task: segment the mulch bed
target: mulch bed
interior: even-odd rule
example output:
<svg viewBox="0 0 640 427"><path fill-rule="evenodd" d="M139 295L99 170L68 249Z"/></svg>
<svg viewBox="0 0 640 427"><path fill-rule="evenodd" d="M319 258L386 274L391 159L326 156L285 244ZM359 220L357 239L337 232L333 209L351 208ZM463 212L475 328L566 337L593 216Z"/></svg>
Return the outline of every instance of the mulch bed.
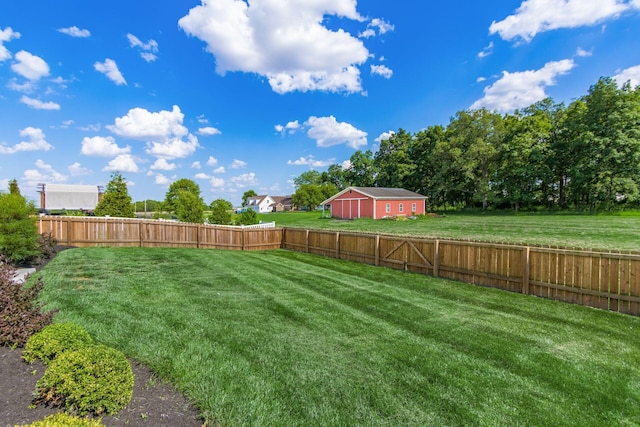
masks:
<svg viewBox="0 0 640 427"><path fill-rule="evenodd" d="M149 427L202 427L203 423L196 408L171 385L158 379L151 370L135 361L130 360L134 376L133 396L129 404L116 415L100 417L106 426ZM0 346L0 427L13 427L17 425L26 425L54 413L63 411L63 409L39 405L33 406L32 402L37 380L44 374L46 366L39 361L29 364L21 358L21 349L12 349ZM32 265L39 271L51 260L44 260L37 265ZM56 253L69 247L57 246Z"/></svg>

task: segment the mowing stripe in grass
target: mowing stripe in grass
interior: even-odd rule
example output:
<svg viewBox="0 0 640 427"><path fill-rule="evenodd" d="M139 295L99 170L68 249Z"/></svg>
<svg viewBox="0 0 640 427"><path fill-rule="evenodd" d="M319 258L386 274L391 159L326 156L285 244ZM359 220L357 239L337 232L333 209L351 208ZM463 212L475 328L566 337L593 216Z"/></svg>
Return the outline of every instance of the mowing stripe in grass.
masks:
<svg viewBox="0 0 640 427"><path fill-rule="evenodd" d="M57 319L75 321L85 326L97 340L116 347L149 366L192 398L204 414L224 425L351 426L421 425L620 425L640 423L640 319L607 312L381 268L286 251L243 253L205 250L130 248L119 249L93 248L62 252L45 270L43 300L62 309Z"/></svg>

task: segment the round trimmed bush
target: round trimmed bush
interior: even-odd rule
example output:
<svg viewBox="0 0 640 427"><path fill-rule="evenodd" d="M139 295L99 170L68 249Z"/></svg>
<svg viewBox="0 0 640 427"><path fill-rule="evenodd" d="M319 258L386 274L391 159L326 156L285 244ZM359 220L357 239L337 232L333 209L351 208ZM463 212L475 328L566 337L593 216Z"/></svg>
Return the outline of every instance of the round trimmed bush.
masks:
<svg viewBox="0 0 640 427"><path fill-rule="evenodd" d="M29 363L33 363L34 360L39 359L45 364L49 364L57 355L67 351L75 350L81 347L92 344L93 340L86 330L79 325L72 323L56 323L47 326L30 337L26 344L22 354L23 359Z"/></svg>
<svg viewBox="0 0 640 427"><path fill-rule="evenodd" d="M100 420L81 418L64 413L56 413L48 416L41 420L39 420L27 425L19 426L17 427L101 427L105 426Z"/></svg>
<svg viewBox="0 0 640 427"><path fill-rule="evenodd" d="M55 406L64 406L68 411L82 415L90 413L99 415L105 413L109 415L115 414L129 403L132 396L134 379L131 366L123 353L118 350L102 345L90 345L71 351L61 353L50 363L42 378L36 383L36 401Z"/></svg>

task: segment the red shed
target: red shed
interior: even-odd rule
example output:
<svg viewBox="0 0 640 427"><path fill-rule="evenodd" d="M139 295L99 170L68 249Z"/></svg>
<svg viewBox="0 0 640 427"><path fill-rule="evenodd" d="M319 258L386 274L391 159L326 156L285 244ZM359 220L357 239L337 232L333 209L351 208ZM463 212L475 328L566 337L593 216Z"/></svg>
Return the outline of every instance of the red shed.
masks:
<svg viewBox="0 0 640 427"><path fill-rule="evenodd" d="M344 219L366 218L380 219L384 217L403 215L409 216L413 214L422 216L425 212L425 201L426 197L414 192L400 188L356 187L348 187L320 204L324 207L330 206L332 217Z"/></svg>

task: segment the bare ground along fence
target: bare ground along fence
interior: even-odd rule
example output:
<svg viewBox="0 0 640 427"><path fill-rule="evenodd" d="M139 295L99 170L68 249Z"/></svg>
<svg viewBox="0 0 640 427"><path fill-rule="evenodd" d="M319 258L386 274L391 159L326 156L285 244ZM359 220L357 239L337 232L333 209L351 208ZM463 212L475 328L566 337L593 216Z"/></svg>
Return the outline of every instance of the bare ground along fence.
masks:
<svg viewBox="0 0 640 427"><path fill-rule="evenodd" d="M40 232L51 233L62 244L81 247L98 246L182 247L242 250L287 249L408 271L526 294L640 316L640 254L501 244L350 232L281 228L256 229L116 218L54 217L47 216L37 219Z"/></svg>

